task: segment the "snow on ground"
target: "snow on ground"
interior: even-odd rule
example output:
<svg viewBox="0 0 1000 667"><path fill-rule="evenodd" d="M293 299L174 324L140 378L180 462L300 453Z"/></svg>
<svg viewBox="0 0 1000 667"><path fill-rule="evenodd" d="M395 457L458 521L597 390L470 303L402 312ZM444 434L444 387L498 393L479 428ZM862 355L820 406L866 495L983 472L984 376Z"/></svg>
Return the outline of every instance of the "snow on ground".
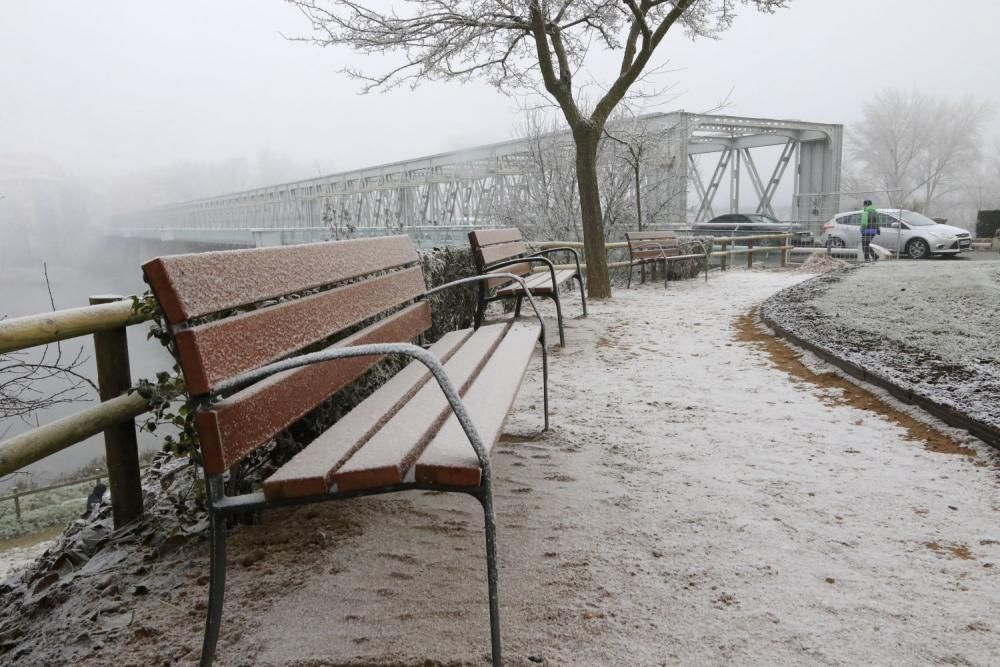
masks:
<svg viewBox="0 0 1000 667"><path fill-rule="evenodd" d="M1000 263L953 260L933 262L885 262L833 274L775 296L764 305L763 312L786 329L909 390L954 409L997 429L1000 425Z"/></svg>
<svg viewBox="0 0 1000 667"><path fill-rule="evenodd" d="M838 285L816 300L816 309L827 315L840 317L846 326L892 337L901 343L933 351L951 363L992 365L1000 378L1000 263L957 261L939 262L883 262L850 274Z"/></svg>
<svg viewBox="0 0 1000 667"><path fill-rule="evenodd" d="M830 400L832 391L780 371L760 346L736 338L736 320L774 292L806 278L796 273L732 271L718 276L617 290L613 301L591 303L591 317L568 322L567 348L551 354L552 430L540 435L540 367L530 370L504 436L494 453L505 665L822 664L994 664L1000 651L1000 626L994 614L1000 603L1000 504L995 453L980 445L976 458L930 452L901 426L874 412ZM489 649L481 511L469 497L413 492L269 512L231 537L229 580L218 665L487 665ZM119 577L121 592L108 601L118 615L132 608L131 631L95 645L85 664L189 664L198 658L204 609L207 546L199 542L182 548L173 564L156 561ZM51 642L72 642L73 628L52 629Z"/></svg>

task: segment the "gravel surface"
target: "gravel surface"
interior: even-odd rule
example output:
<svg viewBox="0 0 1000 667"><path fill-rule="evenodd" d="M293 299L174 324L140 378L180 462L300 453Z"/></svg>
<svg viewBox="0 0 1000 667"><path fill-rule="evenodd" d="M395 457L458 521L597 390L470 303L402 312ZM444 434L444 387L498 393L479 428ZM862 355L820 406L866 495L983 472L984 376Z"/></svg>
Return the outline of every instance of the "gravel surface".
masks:
<svg viewBox="0 0 1000 667"><path fill-rule="evenodd" d="M763 305L763 313L794 333L894 383L995 427L1000 427L1000 263L951 261L888 261L823 276L772 297Z"/></svg>

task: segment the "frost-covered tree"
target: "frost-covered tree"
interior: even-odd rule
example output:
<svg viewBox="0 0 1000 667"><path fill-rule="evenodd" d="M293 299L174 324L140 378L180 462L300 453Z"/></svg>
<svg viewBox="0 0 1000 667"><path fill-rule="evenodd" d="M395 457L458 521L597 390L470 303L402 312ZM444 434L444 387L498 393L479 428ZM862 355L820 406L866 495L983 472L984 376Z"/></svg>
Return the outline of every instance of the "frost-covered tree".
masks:
<svg viewBox="0 0 1000 667"><path fill-rule="evenodd" d="M588 273L588 294L593 298L610 297L598 176L598 147L606 125L618 105L650 67L653 56L675 24L694 36L715 37L732 24L738 6L752 6L767 13L786 5L789 0L412 0L377 9L356 0L287 0L302 9L316 34L309 40L321 45L346 45L365 55L397 54L403 59L375 73L351 67L344 71L364 82L364 91L388 89L403 83L415 84L423 80L465 80L481 76L501 90L542 90L558 105L569 126L575 145L575 167ZM620 55L620 63L612 81L595 97L592 88L587 94L594 104L585 103L573 78L586 64L588 52L596 47Z"/></svg>
<svg viewBox="0 0 1000 667"><path fill-rule="evenodd" d="M973 99L956 100L917 92L885 91L878 93L864 105L862 120L853 131L851 154L858 169L857 180L872 188L887 191L888 203L893 206L907 206L928 214L941 213L942 202L963 188L980 165L982 134L993 110L987 103Z"/></svg>

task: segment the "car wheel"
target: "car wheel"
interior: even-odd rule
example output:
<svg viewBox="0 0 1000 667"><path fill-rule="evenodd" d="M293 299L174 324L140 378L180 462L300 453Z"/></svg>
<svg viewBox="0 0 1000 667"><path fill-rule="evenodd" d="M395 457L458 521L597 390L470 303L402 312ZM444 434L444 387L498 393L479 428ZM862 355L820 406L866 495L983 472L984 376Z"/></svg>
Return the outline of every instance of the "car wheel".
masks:
<svg viewBox="0 0 1000 667"><path fill-rule="evenodd" d="M846 247L845 241L843 239L836 237L830 237L828 244L832 247L838 248L842 248Z"/></svg>
<svg viewBox="0 0 1000 667"><path fill-rule="evenodd" d="M909 257L913 259L919 259L928 258L930 255L930 248L928 244L925 240L918 238L911 240L906 247L906 252Z"/></svg>

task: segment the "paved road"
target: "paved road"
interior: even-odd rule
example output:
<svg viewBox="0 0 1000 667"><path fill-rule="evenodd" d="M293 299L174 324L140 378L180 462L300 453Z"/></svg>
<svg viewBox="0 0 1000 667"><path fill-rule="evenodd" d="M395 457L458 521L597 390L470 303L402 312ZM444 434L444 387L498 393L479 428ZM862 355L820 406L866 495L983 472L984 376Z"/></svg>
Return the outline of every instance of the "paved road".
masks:
<svg viewBox="0 0 1000 667"><path fill-rule="evenodd" d="M957 259L969 261L1000 261L1000 252L986 251L976 251L973 252L961 254Z"/></svg>

